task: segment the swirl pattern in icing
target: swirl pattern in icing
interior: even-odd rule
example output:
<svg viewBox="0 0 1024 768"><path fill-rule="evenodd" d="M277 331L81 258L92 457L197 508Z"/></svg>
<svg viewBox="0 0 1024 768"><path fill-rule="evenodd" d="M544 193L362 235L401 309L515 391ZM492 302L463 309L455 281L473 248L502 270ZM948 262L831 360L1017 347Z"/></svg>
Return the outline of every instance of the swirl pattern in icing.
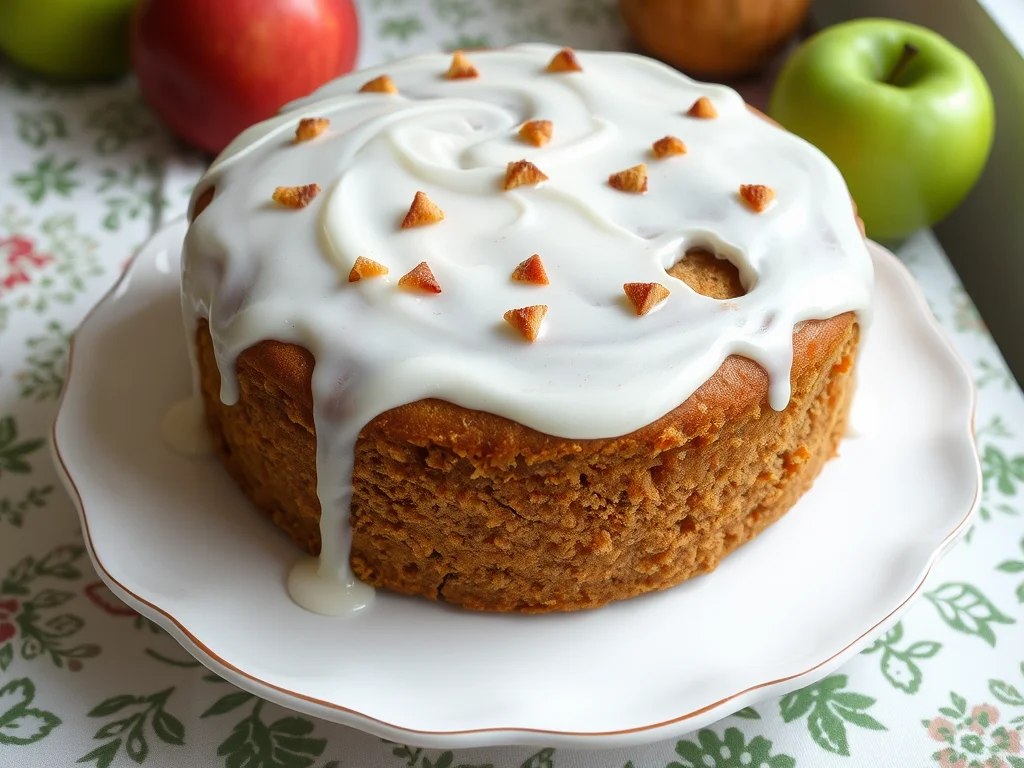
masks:
<svg viewBox="0 0 1024 768"><path fill-rule="evenodd" d="M779 410L788 404L794 326L856 310L863 326L869 318L873 277L869 254L853 217L846 186L834 165L813 146L757 117L729 88L697 83L656 61L620 53L577 53L582 72L546 73L557 47L531 45L471 54L478 78L446 80L449 55L420 55L341 78L240 135L212 165L195 192L216 189L212 202L190 227L184 249L183 302L187 322L208 318L222 376L222 399L229 404L238 398L234 361L240 352L266 338L302 345L316 357L313 390L323 550L318 573L343 585L355 582L348 568L350 482L355 441L366 422L389 408L430 397L497 414L550 434L579 439L617 436L640 428L684 402L732 353L748 356L769 372L769 404ZM700 245L735 263L748 293L727 303L700 296L665 270ZM622 290L625 283L661 283L671 294L648 314L639 317ZM502 319L507 309L546 305L538 340L529 343ZM423 191L445 214L442 222L409 229L399 227L417 191ZM306 208L288 209L270 202L275 187L309 184L322 190ZM535 164L549 180L504 192L507 163L523 159ZM400 289L398 279L425 260L441 288L439 295ZM614 189L608 176L646 162L649 188L642 195ZM550 282L546 286L511 280L512 271L532 254L539 254ZM776 194L768 209L756 214L738 195L744 184L764 184ZM303 116L329 118L328 130L310 141L294 143L296 125ZM552 139L539 148L522 137L519 128L530 119L551 121ZM349 283L348 276L359 255L388 267L389 274ZM687 152L657 159L651 145L666 135L681 138ZM704 95L718 112L714 120L686 116L687 108ZM365 82L387 74L399 92L358 92Z"/></svg>

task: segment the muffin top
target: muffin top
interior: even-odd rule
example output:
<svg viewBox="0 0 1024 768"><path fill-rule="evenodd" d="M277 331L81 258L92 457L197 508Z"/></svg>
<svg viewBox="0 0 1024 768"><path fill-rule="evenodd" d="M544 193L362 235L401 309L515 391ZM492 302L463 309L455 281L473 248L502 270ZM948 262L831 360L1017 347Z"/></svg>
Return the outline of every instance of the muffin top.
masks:
<svg viewBox="0 0 1024 768"><path fill-rule="evenodd" d="M504 416L549 434L575 438L609 437L637 430L681 404L733 353L755 360L769 373L769 404L779 410L788 403L795 326L854 310L863 324L869 318L872 267L840 174L822 152L755 115L729 88L697 83L661 64L632 54L578 52L533 44L495 51L418 56L340 78L236 138L197 185L184 253L183 303L187 321L208 318L222 375L222 399L237 399L233 365L238 354L265 339L293 343L310 351L316 361L312 389L318 418L362 425L389 408L431 397ZM735 264L745 294L725 300L702 295L668 272L696 248Z"/></svg>

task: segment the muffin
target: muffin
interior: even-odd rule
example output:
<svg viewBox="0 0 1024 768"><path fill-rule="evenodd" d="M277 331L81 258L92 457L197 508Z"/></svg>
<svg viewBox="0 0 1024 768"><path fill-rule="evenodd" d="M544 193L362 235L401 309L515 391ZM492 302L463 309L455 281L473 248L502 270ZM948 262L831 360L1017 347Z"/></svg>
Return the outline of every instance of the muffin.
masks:
<svg viewBox="0 0 1024 768"><path fill-rule="evenodd" d="M838 449L853 393L859 335L871 312L872 266L839 171L815 148L759 118L728 88L700 84L643 57L524 45L500 51L419 56L341 79L236 138L196 188L183 258L183 307L210 434L225 466L244 493L301 548L321 558L320 574L480 610L536 612L589 608L672 586L709 570L791 508Z"/></svg>

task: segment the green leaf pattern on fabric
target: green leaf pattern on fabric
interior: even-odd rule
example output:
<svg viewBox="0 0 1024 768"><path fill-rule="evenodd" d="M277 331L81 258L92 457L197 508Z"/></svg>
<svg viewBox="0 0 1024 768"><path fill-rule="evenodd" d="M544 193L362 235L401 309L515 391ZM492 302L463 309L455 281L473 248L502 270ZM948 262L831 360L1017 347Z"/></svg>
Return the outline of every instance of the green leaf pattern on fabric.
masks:
<svg viewBox="0 0 1024 768"><path fill-rule="evenodd" d="M36 694L36 687L29 678L12 680L0 688L0 745L21 746L33 744L43 739L61 723L60 719L51 712L31 706Z"/></svg>
<svg viewBox="0 0 1024 768"><path fill-rule="evenodd" d="M711 729L700 730L696 735L696 741L684 740L677 742L675 750L680 759L669 763L666 768L746 768L746 766L766 766L770 768L792 768L797 764L793 757L783 754L772 754L772 742L762 736L756 736L747 741L744 735L738 728L731 727L726 729L721 738Z"/></svg>
<svg viewBox="0 0 1024 768"><path fill-rule="evenodd" d="M996 566L997 570L1003 573L1017 575L1024 574L1024 538L1020 543L1020 550L1023 555L1019 558L1013 558L1002 561ZM1024 579L1016 587L1015 593L1018 603L1024 604Z"/></svg>
<svg viewBox="0 0 1024 768"><path fill-rule="evenodd" d="M43 109L38 111L28 112L21 112L17 113L18 129L18 136L29 145L36 148L44 147L48 142L67 138L67 129L63 117L60 112L52 109Z"/></svg>
<svg viewBox="0 0 1024 768"><path fill-rule="evenodd" d="M913 694L919 690L923 679L923 673L917 661L933 658L941 649L942 645L935 641L924 640L912 643L902 649L897 648L903 637L903 625L901 621L862 652L867 655L881 651L880 666L883 675L893 687L906 693Z"/></svg>
<svg viewBox="0 0 1024 768"><path fill-rule="evenodd" d="M85 627L85 620L76 613L54 611L76 598L76 592L42 585L54 580L76 580L81 574L76 562L84 556L84 548L79 545L66 545L55 548L41 558L29 556L16 563L0 582L0 671L11 665L17 649L24 661L48 657L54 666L76 672L83 668L83 660L96 657L101 651L100 645L93 643L72 643L72 637ZM0 420L0 432L4 424Z"/></svg>
<svg viewBox="0 0 1024 768"><path fill-rule="evenodd" d="M116 231L121 229L125 221L138 219L142 216L159 217L166 203L159 188L160 173L158 161L150 157L143 162L132 166L123 172L116 168L106 168L101 171L101 181L96 188L96 192L101 195L108 212L102 219L102 225L106 230Z"/></svg>
<svg viewBox="0 0 1024 768"><path fill-rule="evenodd" d="M106 741L78 759L78 763L94 763L99 768L105 768L113 762L123 746L125 755L138 764L145 762L150 753L150 748L147 733L151 732L159 741L172 746L182 746L185 742L185 727L179 718L167 711L165 707L175 689L171 687L149 695L120 694L107 698L92 708L86 715L92 718L113 718L95 732L94 739Z"/></svg>
<svg viewBox="0 0 1024 768"><path fill-rule="evenodd" d="M13 185L21 190L32 203L39 204L49 195L58 195L67 198L80 183L74 176L79 161L58 159L54 154L50 154L37 162L31 170L14 174Z"/></svg>
<svg viewBox="0 0 1024 768"><path fill-rule="evenodd" d="M104 104L90 114L86 119L86 126L96 133L95 148L98 155L109 155L122 149L131 142L138 141L154 134L157 130L157 125L153 115L136 97L114 99Z"/></svg>
<svg viewBox="0 0 1024 768"><path fill-rule="evenodd" d="M942 619L953 629L968 635L976 635L991 646L996 646L996 635L991 624L1014 624L1016 620L1001 612L977 587L967 583L946 583L933 591L925 592L925 596L938 610Z"/></svg>
<svg viewBox="0 0 1024 768"><path fill-rule="evenodd" d="M4 472L27 474L33 469L29 459L43 446L43 439L19 440L17 424L13 416L0 417L0 479Z"/></svg>
<svg viewBox="0 0 1024 768"><path fill-rule="evenodd" d="M418 16L409 16L395 17L382 19L379 28L379 33L380 37L385 38L391 37L399 40L404 43L414 36L423 32L424 30L422 22Z"/></svg>
<svg viewBox="0 0 1024 768"><path fill-rule="evenodd" d="M748 706L734 713L733 716L742 719L758 720L761 719L761 715L752 707Z"/></svg>
<svg viewBox="0 0 1024 768"><path fill-rule="evenodd" d="M780 703L780 713L784 722L791 723L806 717L808 731L813 741L828 752L844 756L851 755L846 724L860 728L878 731L886 730L884 726L866 711L875 704L875 699L865 695L842 690L848 683L848 675L838 674L829 677L818 683L784 696Z"/></svg>
<svg viewBox="0 0 1024 768"><path fill-rule="evenodd" d="M43 332L39 335L29 337L26 342L25 368L17 373L20 397L41 401L56 399L62 390L66 374L67 358L71 337L58 320L51 320L46 325Z"/></svg>
<svg viewBox="0 0 1024 768"><path fill-rule="evenodd" d="M237 722L228 736L217 748L217 755L224 758L225 768L309 768L324 751L326 740L312 735L316 726L314 722L306 718L295 716L286 716L267 724L262 717L263 700L256 700L248 716Z"/></svg>

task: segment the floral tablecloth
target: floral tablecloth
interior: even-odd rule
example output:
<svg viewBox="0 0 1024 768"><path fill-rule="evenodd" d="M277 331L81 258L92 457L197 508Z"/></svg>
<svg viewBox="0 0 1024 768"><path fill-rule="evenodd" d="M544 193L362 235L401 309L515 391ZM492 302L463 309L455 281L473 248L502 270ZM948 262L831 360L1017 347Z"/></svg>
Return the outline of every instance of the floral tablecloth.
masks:
<svg viewBox="0 0 1024 768"><path fill-rule="evenodd" d="M132 80L102 86L66 87L45 84L0 62L0 767L51 768L70 765L259 768L699 768L859 766L1024 768L1024 502L1024 398L940 248L927 231L913 237L898 252L927 293L931 306L975 376L979 392L977 434L984 467L984 505L967 539L941 562L904 620L843 669L812 687L748 709L683 739L609 752L514 748L449 751L415 749L291 713L230 686L201 667L159 629L114 599L89 566L73 505L57 481L45 444L64 377L69 337L86 311L113 282L136 247L162 222L181 213L204 161L166 135L142 102ZM362 65L425 49L498 45L517 40L546 39L579 47L616 48L627 43L611 0L362 0Z"/></svg>

